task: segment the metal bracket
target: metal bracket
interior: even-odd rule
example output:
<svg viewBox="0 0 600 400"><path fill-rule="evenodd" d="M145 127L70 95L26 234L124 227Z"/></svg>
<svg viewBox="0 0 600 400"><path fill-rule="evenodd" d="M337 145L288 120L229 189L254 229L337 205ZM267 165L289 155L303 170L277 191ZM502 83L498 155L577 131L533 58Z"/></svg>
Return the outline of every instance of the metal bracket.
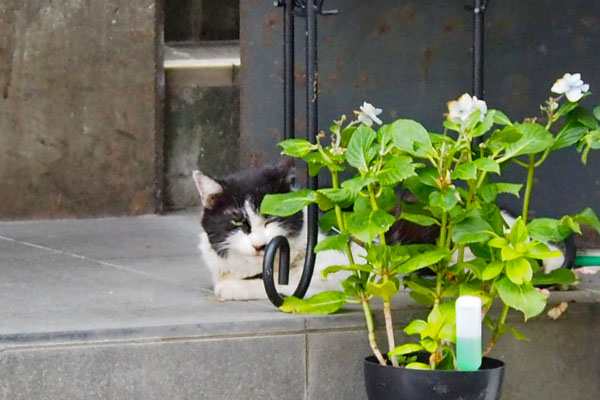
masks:
<svg viewBox="0 0 600 400"><path fill-rule="evenodd" d="M306 0L293 0L295 10L294 12L297 17L307 18L306 4ZM323 10L323 6L324 0L317 0L314 7L315 7L316 14L326 16L335 15L339 14L337 9ZM285 7L285 0L277 0L273 3L275 7Z"/></svg>

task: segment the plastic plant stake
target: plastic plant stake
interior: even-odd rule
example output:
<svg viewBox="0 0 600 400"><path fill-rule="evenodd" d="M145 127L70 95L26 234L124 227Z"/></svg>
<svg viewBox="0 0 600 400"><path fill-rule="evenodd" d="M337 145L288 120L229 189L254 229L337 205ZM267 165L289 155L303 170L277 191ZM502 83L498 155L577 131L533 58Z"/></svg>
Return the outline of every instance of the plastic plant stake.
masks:
<svg viewBox="0 0 600 400"><path fill-rule="evenodd" d="M481 315L482 301L478 296L465 295L459 297L456 301L456 341L457 363L458 369L462 371L473 371L478 370L481 365L482 359L481 328Z"/></svg>

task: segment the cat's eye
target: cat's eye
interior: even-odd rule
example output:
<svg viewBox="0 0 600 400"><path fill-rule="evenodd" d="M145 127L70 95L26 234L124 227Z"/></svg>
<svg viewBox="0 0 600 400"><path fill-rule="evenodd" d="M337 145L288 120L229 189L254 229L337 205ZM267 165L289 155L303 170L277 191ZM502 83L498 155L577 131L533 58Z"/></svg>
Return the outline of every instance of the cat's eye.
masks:
<svg viewBox="0 0 600 400"><path fill-rule="evenodd" d="M230 219L230 221L233 226L240 227L243 225L243 221L239 220L232 219L231 221Z"/></svg>
<svg viewBox="0 0 600 400"><path fill-rule="evenodd" d="M264 225L265 227L273 222L277 221L277 218L275 217L271 217L273 218L269 218L265 221Z"/></svg>

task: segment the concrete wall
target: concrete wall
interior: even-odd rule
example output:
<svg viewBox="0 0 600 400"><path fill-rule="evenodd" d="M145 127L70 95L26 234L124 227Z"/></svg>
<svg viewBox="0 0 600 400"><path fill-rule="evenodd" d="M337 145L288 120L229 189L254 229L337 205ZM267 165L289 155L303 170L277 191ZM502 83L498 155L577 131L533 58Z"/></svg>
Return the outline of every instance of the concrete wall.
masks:
<svg viewBox="0 0 600 400"><path fill-rule="evenodd" d="M160 174L160 154L155 149L162 146L157 127L158 106L156 49L158 12L155 0L117 0L95 1L72 0L54 1L30 0L2 0L0 7L0 219L46 218L149 213L155 210L155 195Z"/></svg>

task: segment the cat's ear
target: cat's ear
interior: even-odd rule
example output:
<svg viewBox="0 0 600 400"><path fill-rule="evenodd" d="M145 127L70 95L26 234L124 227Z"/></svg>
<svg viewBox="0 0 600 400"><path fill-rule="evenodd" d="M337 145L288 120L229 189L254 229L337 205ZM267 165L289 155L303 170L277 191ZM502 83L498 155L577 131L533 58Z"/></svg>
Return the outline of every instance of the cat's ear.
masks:
<svg viewBox="0 0 600 400"><path fill-rule="evenodd" d="M294 159L290 157L285 157L276 167L278 171L283 178L283 180L290 188L294 186L296 178L295 172L296 172L294 161Z"/></svg>
<svg viewBox="0 0 600 400"><path fill-rule="evenodd" d="M193 178L198 191L200 195L201 201L204 207L210 209L215 206L215 200L217 195L223 192L222 186L214 180L197 170L193 171Z"/></svg>

